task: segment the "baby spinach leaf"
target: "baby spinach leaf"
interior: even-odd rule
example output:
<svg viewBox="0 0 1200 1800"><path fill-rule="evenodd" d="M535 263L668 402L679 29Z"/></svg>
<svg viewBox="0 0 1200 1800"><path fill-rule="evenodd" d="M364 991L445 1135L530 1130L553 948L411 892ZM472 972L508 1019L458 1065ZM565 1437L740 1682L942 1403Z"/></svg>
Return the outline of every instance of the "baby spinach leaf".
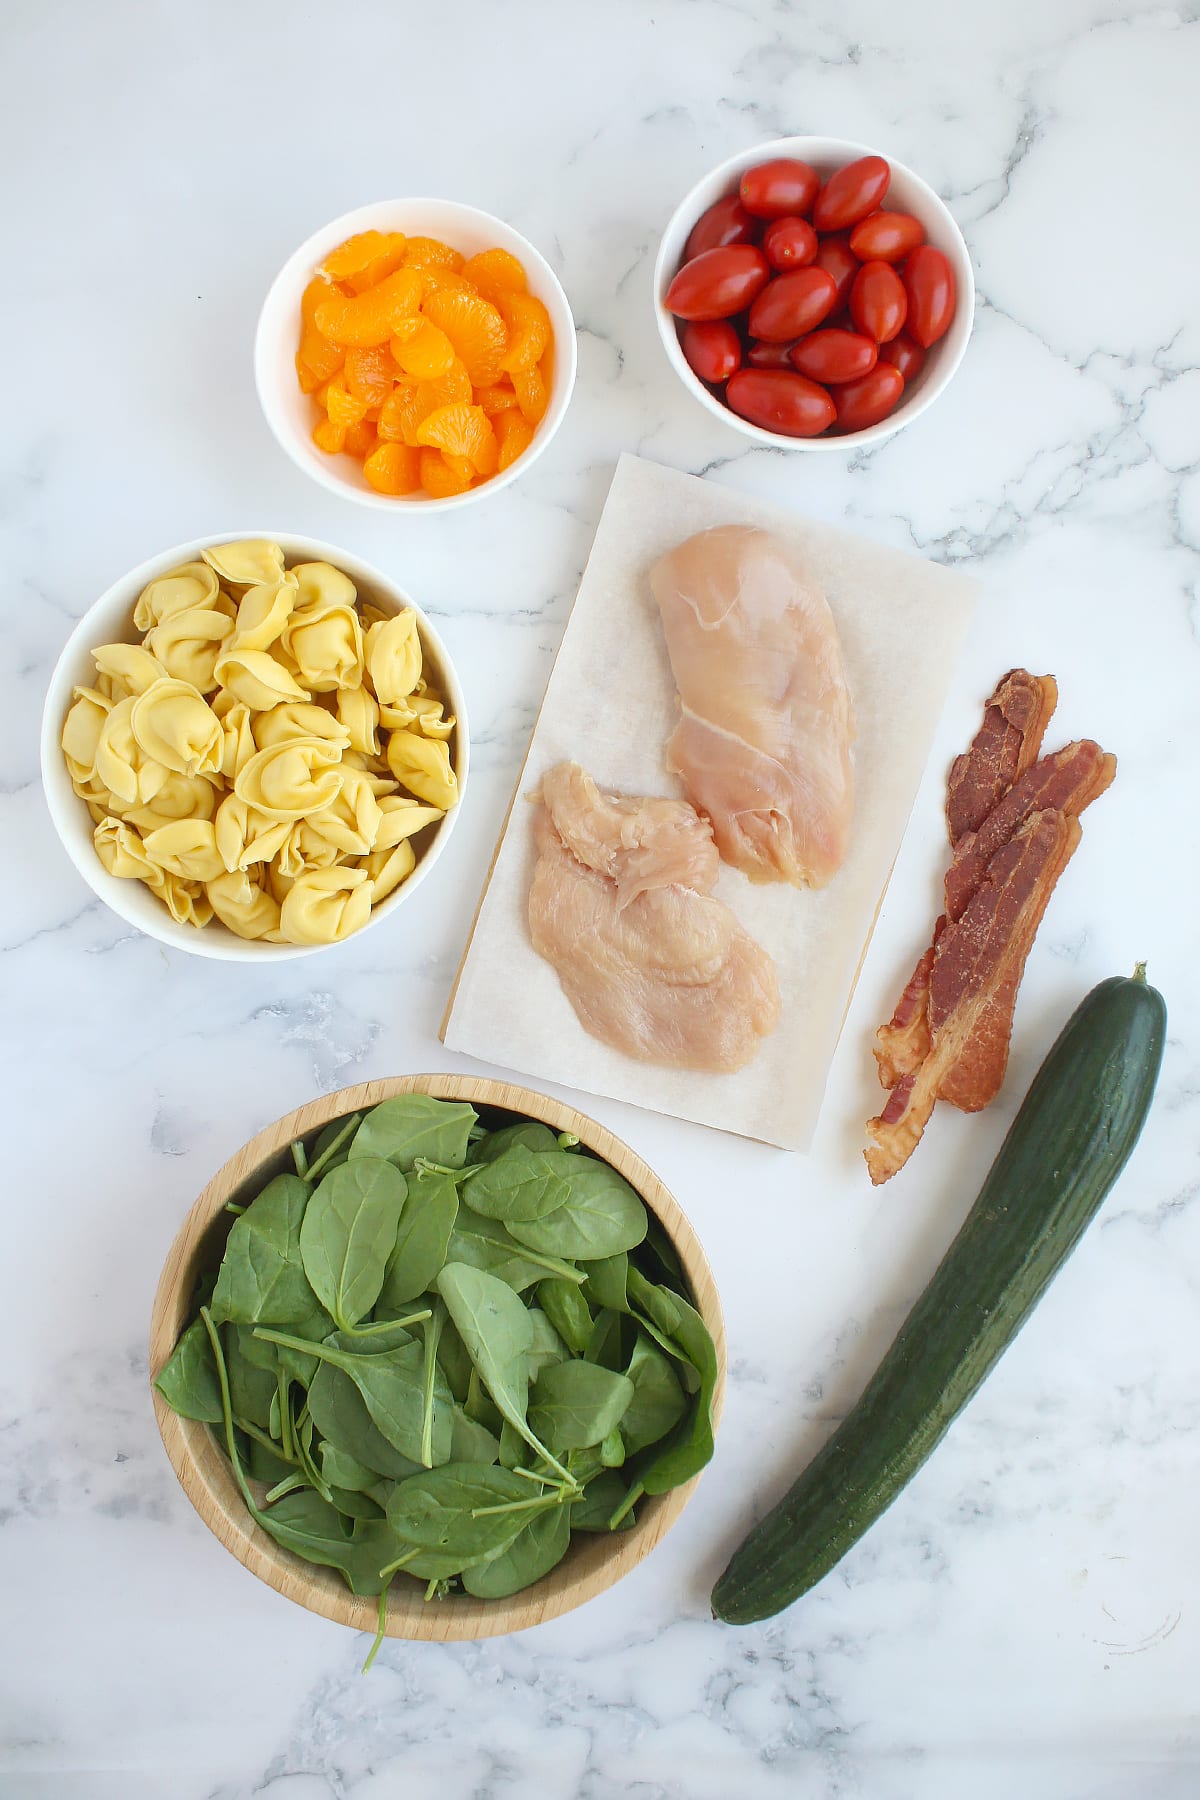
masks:
<svg viewBox="0 0 1200 1800"><path fill-rule="evenodd" d="M407 1093L381 1102L366 1115L350 1147L350 1160L366 1157L384 1158L406 1173L411 1170L417 1157L452 1168L464 1166L470 1132L478 1116L468 1103L441 1100L421 1093Z"/></svg>
<svg viewBox="0 0 1200 1800"><path fill-rule="evenodd" d="M543 1456L565 1477L566 1472L542 1444L527 1423L528 1383L528 1354L532 1344L532 1328L527 1310L510 1287L493 1275L463 1264L448 1263L439 1276L437 1285L479 1375L503 1417L508 1419L537 1453Z"/></svg>
<svg viewBox="0 0 1200 1800"><path fill-rule="evenodd" d="M154 1385L173 1410L182 1417L209 1423L219 1423L223 1417L219 1382L209 1339L202 1322L198 1319L185 1329L155 1381Z"/></svg>
<svg viewBox="0 0 1200 1800"><path fill-rule="evenodd" d="M471 1209L485 1217L508 1223L540 1219L555 1211L567 1201L571 1191L567 1182L545 1163L547 1158L515 1143L501 1156L484 1164L471 1179L469 1190Z"/></svg>
<svg viewBox="0 0 1200 1800"><path fill-rule="evenodd" d="M558 1453L599 1444L621 1420L634 1395L633 1383L625 1376L577 1359L546 1368L536 1383L529 1408L529 1424Z"/></svg>
<svg viewBox="0 0 1200 1800"><path fill-rule="evenodd" d="M626 1460L626 1450L621 1427L615 1427L605 1436L600 1445L601 1460L606 1468L620 1468Z"/></svg>
<svg viewBox="0 0 1200 1800"><path fill-rule="evenodd" d="M629 1313L627 1293L629 1258L625 1251L613 1256L588 1262L584 1265L586 1276L584 1292L591 1305L623 1313Z"/></svg>
<svg viewBox="0 0 1200 1800"><path fill-rule="evenodd" d="M330 1501L344 1518L363 1520L381 1520L384 1516L384 1509L364 1491L338 1488L330 1485L328 1492Z"/></svg>
<svg viewBox="0 0 1200 1800"><path fill-rule="evenodd" d="M570 1264L560 1259L524 1251L500 1222L484 1218L464 1203L460 1203L458 1214L449 1241L446 1263L462 1263L492 1274L518 1293L550 1274L578 1284L584 1279Z"/></svg>
<svg viewBox="0 0 1200 1800"><path fill-rule="evenodd" d="M271 1488L284 1478L296 1472L295 1465L286 1461L275 1451L270 1450L256 1438L246 1436L246 1470L251 1479Z"/></svg>
<svg viewBox="0 0 1200 1800"><path fill-rule="evenodd" d="M391 1445L413 1461L421 1461L424 1404L422 1347L414 1341L383 1353L348 1352L328 1343L309 1347L316 1356L348 1376L360 1394L375 1425ZM448 1461L451 1431L450 1396L446 1388L435 1398L431 1431L432 1456L437 1464ZM272 1341L279 1341L279 1335L258 1329Z"/></svg>
<svg viewBox="0 0 1200 1800"><path fill-rule="evenodd" d="M492 1433L500 1433L503 1421L502 1416L491 1398L476 1369L472 1367L467 1393L463 1406L464 1416L470 1421L481 1425Z"/></svg>
<svg viewBox="0 0 1200 1800"><path fill-rule="evenodd" d="M546 1278L538 1284L537 1299L547 1317L572 1354L582 1354L590 1336L593 1321L589 1305L581 1290L572 1283L556 1278Z"/></svg>
<svg viewBox="0 0 1200 1800"><path fill-rule="evenodd" d="M365 1493L378 1481L378 1473L329 1441L322 1441L319 1451L319 1461L322 1475L331 1488Z"/></svg>
<svg viewBox="0 0 1200 1800"><path fill-rule="evenodd" d="M463 1586L467 1592L479 1598L496 1599L511 1595L531 1585L557 1565L566 1553L570 1541L571 1509L566 1505L557 1505L535 1513L529 1524L494 1558L464 1570L462 1574Z"/></svg>
<svg viewBox="0 0 1200 1800"><path fill-rule="evenodd" d="M468 1352L452 1321L447 1317L438 1346L438 1360L454 1398L461 1406L468 1397L473 1369ZM453 1460L488 1460L471 1458Z"/></svg>
<svg viewBox="0 0 1200 1800"><path fill-rule="evenodd" d="M303 1179L310 1185L348 1159L350 1144L362 1118L360 1112L334 1121L324 1128L316 1139L308 1166L303 1172Z"/></svg>
<svg viewBox="0 0 1200 1800"><path fill-rule="evenodd" d="M418 1460L402 1455L383 1435L374 1423L358 1390L350 1379L326 1362L319 1365L308 1391L308 1405L318 1430L327 1442L383 1476L399 1480L415 1472L420 1466Z"/></svg>
<svg viewBox="0 0 1200 1800"><path fill-rule="evenodd" d="M528 1522L528 1513L545 1505L538 1495L531 1498L529 1485L499 1466L462 1463L422 1472L397 1485L389 1501L387 1516L391 1531L406 1544L442 1555L465 1558L479 1556L511 1542Z"/></svg>
<svg viewBox="0 0 1200 1800"><path fill-rule="evenodd" d="M648 1214L647 1236L638 1251L638 1264L650 1279L664 1280L673 1290L680 1291L686 1287L686 1278L676 1250L663 1225L653 1214Z"/></svg>
<svg viewBox="0 0 1200 1800"><path fill-rule="evenodd" d="M581 1499L570 1507L572 1529L591 1532L607 1532L610 1528L609 1520L627 1497L627 1481L615 1470L606 1470L589 1481ZM635 1521L630 1512L625 1519L623 1528L630 1529Z"/></svg>
<svg viewBox="0 0 1200 1800"><path fill-rule="evenodd" d="M637 1193L615 1170L591 1157L560 1151L539 1154L538 1160L570 1183L570 1196L566 1202L543 1218L508 1222L511 1235L526 1249L567 1259L599 1260L630 1249L642 1241L647 1227L646 1209Z"/></svg>
<svg viewBox="0 0 1200 1800"><path fill-rule="evenodd" d="M634 1386L634 1396L621 1422L621 1432L627 1454L633 1454L660 1440L676 1425L687 1409L687 1401L670 1361L645 1333L640 1331L627 1369L628 1375Z"/></svg>
<svg viewBox="0 0 1200 1800"><path fill-rule="evenodd" d="M621 1350L621 1314L604 1308L597 1316L584 1355L587 1361L611 1371L620 1371L624 1369L626 1359Z"/></svg>
<svg viewBox="0 0 1200 1800"><path fill-rule="evenodd" d="M314 1292L342 1331L352 1330L372 1308L379 1295L407 1193L405 1178L389 1163L379 1158L359 1157L326 1174L310 1198L300 1229L300 1250L306 1276Z"/></svg>
<svg viewBox="0 0 1200 1800"><path fill-rule="evenodd" d="M284 1547L308 1561L339 1569L354 1594L370 1596L378 1593L382 1585L379 1572L398 1551L395 1536L384 1520L358 1522L351 1537L345 1536L340 1513L312 1490L302 1489L286 1495L269 1509L256 1511L256 1523Z"/></svg>
<svg viewBox="0 0 1200 1800"><path fill-rule="evenodd" d="M503 1467L512 1470L522 1465L529 1450L523 1437L508 1420L504 1420L500 1434L498 1460Z"/></svg>
<svg viewBox="0 0 1200 1800"><path fill-rule="evenodd" d="M688 1412L662 1442L646 1452L648 1460L639 1469L640 1482L647 1494L662 1493L691 1479L711 1458L713 1451L712 1405L718 1373L715 1347L702 1318L683 1298L664 1287L650 1283L632 1266L629 1279L629 1295L637 1316L678 1357L699 1373L699 1389Z"/></svg>
<svg viewBox="0 0 1200 1800"><path fill-rule="evenodd" d="M408 1196L402 1211L394 1247L389 1257L377 1306L388 1311L400 1308L427 1292L447 1259L449 1241L459 1210L459 1191L453 1177L425 1172L407 1177Z"/></svg>
<svg viewBox="0 0 1200 1800"><path fill-rule="evenodd" d="M233 1413L240 1419L245 1419L265 1430L270 1429L273 1404L278 1398L278 1371L265 1368L245 1354L245 1342L252 1334L253 1326L226 1326L223 1343ZM281 1433L277 1428L271 1435L278 1438Z"/></svg>
<svg viewBox="0 0 1200 1800"><path fill-rule="evenodd" d="M269 1324L310 1336L319 1332L324 1312L305 1275L299 1243L302 1222L309 1199L309 1188L298 1176L284 1174L268 1183L230 1230L210 1310L215 1323Z"/></svg>
<svg viewBox="0 0 1200 1800"><path fill-rule="evenodd" d="M537 1121L527 1120L489 1133L474 1146L473 1155L476 1162L489 1163L495 1161L516 1144L530 1151L555 1150L559 1142L549 1127Z"/></svg>
<svg viewBox="0 0 1200 1800"><path fill-rule="evenodd" d="M450 1459L452 1463L467 1462L490 1465L500 1459L500 1444L498 1439L488 1427L468 1417L460 1407L455 1407L453 1414Z"/></svg>
<svg viewBox="0 0 1200 1800"><path fill-rule="evenodd" d="M537 1307L529 1307L528 1311L532 1330L532 1340L528 1358L529 1377L531 1381L536 1380L544 1368L567 1359L569 1352L545 1313Z"/></svg>

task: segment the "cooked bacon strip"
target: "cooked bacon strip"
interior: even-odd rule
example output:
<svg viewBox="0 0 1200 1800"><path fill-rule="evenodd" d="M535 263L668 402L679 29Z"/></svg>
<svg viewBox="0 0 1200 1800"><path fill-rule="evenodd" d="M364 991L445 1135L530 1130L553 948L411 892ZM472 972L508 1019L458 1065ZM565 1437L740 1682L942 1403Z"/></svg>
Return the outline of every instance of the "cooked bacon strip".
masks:
<svg viewBox="0 0 1200 1800"><path fill-rule="evenodd" d="M1053 808L1034 813L991 860L984 880L959 920L947 925L938 942L930 982L928 1012L931 1049L918 1068L901 1078L880 1115L868 1122L866 1159L872 1182L878 1184L892 1177L913 1153L936 1102L950 1084L958 1106L975 1111L993 1098L1005 1071L1014 1002L1025 963L1050 895L1082 835L1078 819Z"/></svg>
<svg viewBox="0 0 1200 1800"><path fill-rule="evenodd" d="M1045 731L1057 703L1058 689L1052 676L1035 677L1022 668L1005 675L986 704L983 722L969 749L955 759L949 774L946 813L952 847L966 832L977 831L990 812L1038 756Z"/></svg>
<svg viewBox="0 0 1200 1800"><path fill-rule="evenodd" d="M1037 758L1047 725L1057 702L1057 686L1052 676L1035 677L1023 668L1007 672L987 701L981 726L967 751L955 758L948 777L946 815L951 844L955 851L962 839L980 828L991 811ZM942 918L935 926L932 943L917 965L890 1022L879 1027L875 1055L881 1085L890 1089L907 1073L917 1068L928 1048L928 1029L924 1019L933 947L944 922Z"/></svg>

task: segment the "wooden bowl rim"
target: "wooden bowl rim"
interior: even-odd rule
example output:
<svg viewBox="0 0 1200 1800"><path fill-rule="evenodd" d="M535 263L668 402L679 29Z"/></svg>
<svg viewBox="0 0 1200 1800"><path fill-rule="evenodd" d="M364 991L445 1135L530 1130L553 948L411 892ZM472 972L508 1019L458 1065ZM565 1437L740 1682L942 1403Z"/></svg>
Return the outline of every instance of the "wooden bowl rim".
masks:
<svg viewBox="0 0 1200 1800"><path fill-rule="evenodd" d="M666 1230L679 1255L695 1302L716 1345L718 1375L713 1404L714 1429L723 1407L726 1373L726 1344L722 1312L711 1268L685 1212L648 1165L617 1136L567 1103L508 1082L453 1074L418 1074L364 1082L312 1100L268 1125L233 1155L210 1180L188 1212L169 1250L156 1290L150 1327L149 1362L151 1384L170 1354L184 1325L205 1238L227 1199L291 1143L336 1119L398 1094L414 1091L508 1110L572 1133L628 1179ZM387 1636L420 1641L464 1641L516 1632L565 1614L607 1589L649 1555L682 1513L700 1477L641 1503L638 1524L626 1533L577 1537L563 1562L534 1585L509 1599L489 1601L463 1595L426 1603L417 1584L401 1584L389 1593ZM157 1425L174 1472L203 1523L248 1570L285 1597L328 1619L373 1634L377 1623L376 1600L351 1595L337 1570L315 1568L274 1543L247 1515L227 1461L207 1425L178 1417L151 1385Z"/></svg>

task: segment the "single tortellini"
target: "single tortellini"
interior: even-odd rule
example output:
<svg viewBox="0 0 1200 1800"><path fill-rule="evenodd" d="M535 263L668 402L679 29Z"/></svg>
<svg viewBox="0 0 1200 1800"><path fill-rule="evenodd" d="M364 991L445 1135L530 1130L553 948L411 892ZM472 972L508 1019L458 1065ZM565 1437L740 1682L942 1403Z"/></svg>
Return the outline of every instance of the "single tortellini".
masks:
<svg viewBox="0 0 1200 1800"><path fill-rule="evenodd" d="M281 648L290 659L300 678L311 692L317 693L357 687L362 683L364 647L360 622L353 603L306 607L293 612L281 635Z"/></svg>
<svg viewBox="0 0 1200 1800"><path fill-rule="evenodd" d="M143 697L131 696L113 705L106 716L96 744L94 773L99 782L119 800L131 805L146 804L154 798L170 772L162 762L147 751L135 734L132 723L133 710Z"/></svg>
<svg viewBox="0 0 1200 1800"><path fill-rule="evenodd" d="M190 818L172 821L148 833L144 840L144 852L161 870L184 880L204 883L225 872L226 866L218 849L214 822Z"/></svg>
<svg viewBox="0 0 1200 1800"><path fill-rule="evenodd" d="M291 740L324 737L344 750L349 747L349 737L345 726L330 712L315 703L293 701L284 703L256 716L253 722L254 737L259 750Z"/></svg>
<svg viewBox="0 0 1200 1800"><path fill-rule="evenodd" d="M218 876L205 884L206 895L218 919L237 935L243 938L257 940L272 936L279 942L280 922L280 905L268 888L263 888L249 871L235 870ZM264 865L256 865L259 872Z"/></svg>
<svg viewBox="0 0 1200 1800"><path fill-rule="evenodd" d="M349 747L356 752L365 756L378 755L380 750L379 734L380 708L375 698L364 683L355 687L338 690L336 698L337 718L347 731Z"/></svg>
<svg viewBox="0 0 1200 1800"><path fill-rule="evenodd" d="M277 582L284 574L284 555L280 546L265 540L244 540L206 548L201 553L205 562L224 580L238 586L268 585Z"/></svg>
<svg viewBox="0 0 1200 1800"><path fill-rule="evenodd" d="M162 882L162 871L147 854L140 834L126 823L118 819L108 818L97 825L93 837L94 846L101 862L109 874L119 878L140 880L155 888L160 887Z"/></svg>
<svg viewBox="0 0 1200 1800"><path fill-rule="evenodd" d="M253 730L253 716L244 703L233 701L220 716L223 735L223 748L220 774L225 781L232 783L245 765L258 750Z"/></svg>
<svg viewBox="0 0 1200 1800"><path fill-rule="evenodd" d="M298 586L298 607L307 610L322 610L332 607L354 606L357 596L357 590L352 580L342 571L327 562L316 561L294 565L291 574Z"/></svg>
<svg viewBox="0 0 1200 1800"><path fill-rule="evenodd" d="M167 769L190 777L220 771L225 742L221 724L203 697L191 684L175 679L163 679L152 684L132 702L130 718L133 733L144 752Z"/></svg>
<svg viewBox="0 0 1200 1800"><path fill-rule="evenodd" d="M217 688L216 664L233 631L233 623L226 612L213 608L190 608L171 614L147 634L146 644L163 666L163 672L176 679L186 681L202 694L208 695Z"/></svg>
<svg viewBox="0 0 1200 1800"><path fill-rule="evenodd" d="M235 626L234 646L239 650L267 650L278 640L288 622L297 601L298 586L294 573L289 573L272 583L261 584L248 588L238 607Z"/></svg>
<svg viewBox="0 0 1200 1800"><path fill-rule="evenodd" d="M367 854L374 846L383 815L368 777L361 771L343 766L340 770L340 790L332 803L311 821L307 829L330 844L340 853L355 856Z"/></svg>
<svg viewBox="0 0 1200 1800"><path fill-rule="evenodd" d="M379 902L398 887L412 872L416 864L416 856L410 843L406 839L389 848L377 849L364 859L363 866L373 884L375 904Z"/></svg>
<svg viewBox="0 0 1200 1800"><path fill-rule="evenodd" d="M155 890L166 905L172 916L178 923L201 927L207 925L213 917L213 908L204 886L198 881L187 880L169 873L164 873L161 886Z"/></svg>
<svg viewBox="0 0 1200 1800"><path fill-rule="evenodd" d="M421 676L423 656L415 613L412 608L406 608L394 616L371 625L365 638L365 659L372 686L381 707L397 704L414 691Z"/></svg>
<svg viewBox="0 0 1200 1800"><path fill-rule="evenodd" d="M425 738L410 730L392 733L388 739L387 754L389 767L401 784L420 799L445 811L453 807L458 799L457 779L451 764L448 745L440 740Z"/></svg>
<svg viewBox="0 0 1200 1800"><path fill-rule="evenodd" d="M318 815L316 819L299 821L290 826L288 838L282 846L275 861L280 870L291 879L297 878L310 869L331 867L339 861L340 852L336 844L322 834L319 828L322 815Z"/></svg>
<svg viewBox="0 0 1200 1800"><path fill-rule="evenodd" d="M107 677L114 690L119 689L118 697L135 696L141 694L156 681L166 678L170 672L150 649L134 644L112 643L97 647L91 654L101 675Z"/></svg>
<svg viewBox="0 0 1200 1800"><path fill-rule="evenodd" d="M145 835L178 819L208 820L213 816L217 803L217 790L210 777L189 777L168 771L162 785L148 804L128 806L117 802L123 817Z"/></svg>
<svg viewBox="0 0 1200 1800"><path fill-rule="evenodd" d="M182 565L151 582L140 594L134 610L134 624L139 631L147 632L172 614L186 610L213 606L219 595L219 583L213 569L204 562L195 562Z"/></svg>
<svg viewBox="0 0 1200 1800"><path fill-rule="evenodd" d="M214 822L216 847L225 871L244 870L256 863L270 862L284 847L294 829L292 821L269 818L232 792L225 798L217 810Z"/></svg>
<svg viewBox="0 0 1200 1800"><path fill-rule="evenodd" d="M88 783L94 774L96 753L102 731L111 707L110 703L95 690L78 686L74 690L74 699L63 727L61 743L69 774L76 785Z"/></svg>
<svg viewBox="0 0 1200 1800"><path fill-rule="evenodd" d="M403 795L392 795L380 798L381 820L373 848L377 850L389 849L412 837L444 816L442 809Z"/></svg>
<svg viewBox="0 0 1200 1800"><path fill-rule="evenodd" d="M217 658L214 671L216 680L254 712L265 711L287 701L307 702L308 695L284 666L270 652L238 649L226 644Z"/></svg>
<svg viewBox="0 0 1200 1800"><path fill-rule="evenodd" d="M297 877L282 903L280 927L285 939L296 944L326 944L345 939L364 924L369 916L374 895L373 885L365 869L340 866L311 870Z"/></svg>
<svg viewBox="0 0 1200 1800"><path fill-rule="evenodd" d="M325 739L288 740L255 753L235 780L234 791L241 798L272 819L296 820L321 812L337 798L341 784L338 746Z"/></svg>

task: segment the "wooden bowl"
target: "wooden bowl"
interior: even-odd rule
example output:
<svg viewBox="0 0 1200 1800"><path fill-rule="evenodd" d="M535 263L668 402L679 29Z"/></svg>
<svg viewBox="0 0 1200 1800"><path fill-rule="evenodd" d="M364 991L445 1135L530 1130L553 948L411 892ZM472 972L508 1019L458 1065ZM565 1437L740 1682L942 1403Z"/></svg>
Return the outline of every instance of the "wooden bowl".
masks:
<svg viewBox="0 0 1200 1800"><path fill-rule="evenodd" d="M151 1325L149 1364L152 1382L168 1358L189 1316L197 1275L218 1261L224 1245L221 1214L227 1200L249 1195L291 1163L287 1151L294 1139L310 1137L331 1121L404 1092L417 1091L543 1121L556 1131L570 1131L628 1180L671 1237L696 1306L712 1336L718 1361L714 1424L723 1403L726 1363L723 1319L711 1270L686 1215L652 1171L621 1140L574 1108L534 1091L498 1081L446 1074L409 1076L360 1084L310 1102L259 1133L216 1173L190 1210L170 1250L156 1292ZM698 1479L670 1492L640 1501L637 1525L622 1534L577 1534L562 1562L541 1580L511 1598L487 1601L464 1595L426 1603L418 1583L394 1583L389 1594L387 1636L450 1642L512 1633L564 1614L613 1585L647 1556L683 1511ZM369 1634L376 1629L377 1602L351 1594L337 1571L306 1563L276 1544L252 1522L239 1495L229 1463L208 1425L179 1417L152 1388L155 1415L168 1456L187 1495L204 1523L245 1567L284 1596L321 1615Z"/></svg>

